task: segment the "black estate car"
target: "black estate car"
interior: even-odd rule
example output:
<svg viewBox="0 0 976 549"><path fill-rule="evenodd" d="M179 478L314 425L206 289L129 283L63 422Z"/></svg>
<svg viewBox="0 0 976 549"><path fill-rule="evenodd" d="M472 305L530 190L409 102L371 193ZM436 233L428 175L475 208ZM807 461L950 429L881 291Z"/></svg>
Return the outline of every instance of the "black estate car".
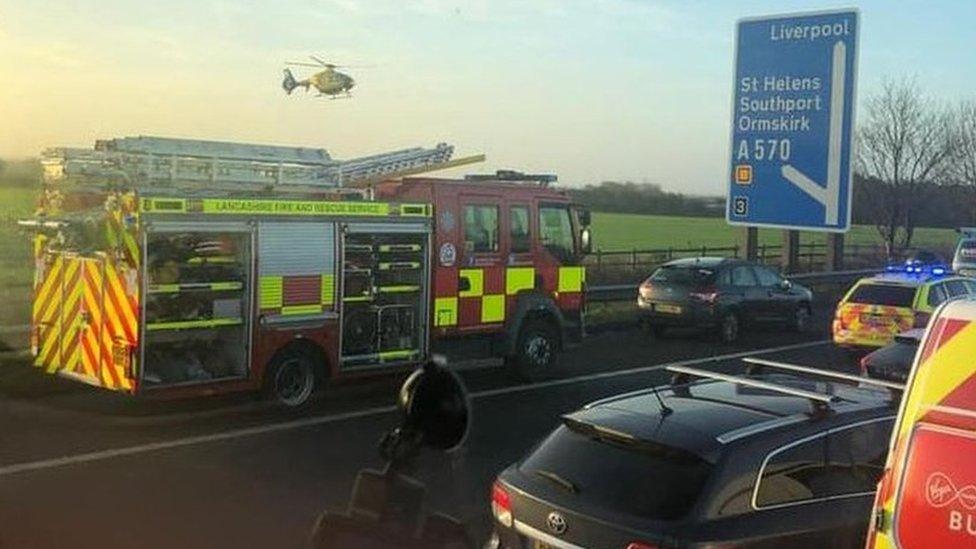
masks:
<svg viewBox="0 0 976 549"><path fill-rule="evenodd" d="M711 374L700 370L672 367L679 375L672 384L604 399L564 416L560 425L521 460L499 474L490 496L495 528L486 548L596 548L641 549L675 547L863 547L875 487L884 467L890 434L897 409L898 394L879 387L818 380L771 372L736 377Z"/></svg>
<svg viewBox="0 0 976 549"><path fill-rule="evenodd" d="M805 329L812 311L812 291L783 278L769 268L734 258L699 257L674 260L664 264L639 286L637 302L641 321L648 330L658 335L669 327L687 327L720 328L717 332L722 341L730 343L738 339L741 325L756 322L773 322L798 330Z"/></svg>

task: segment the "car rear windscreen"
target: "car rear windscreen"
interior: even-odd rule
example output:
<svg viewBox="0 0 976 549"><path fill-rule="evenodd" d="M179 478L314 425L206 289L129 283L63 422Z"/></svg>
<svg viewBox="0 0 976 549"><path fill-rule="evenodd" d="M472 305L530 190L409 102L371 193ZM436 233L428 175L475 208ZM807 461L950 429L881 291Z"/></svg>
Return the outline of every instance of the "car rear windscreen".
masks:
<svg viewBox="0 0 976 549"><path fill-rule="evenodd" d="M711 470L711 465L686 452L675 450L649 451L644 447L633 447L584 434L561 426L546 439L518 467L525 474L531 476L535 473L553 473L576 487L577 497L592 505L619 513L655 520L674 520L685 516L697 500Z"/></svg>
<svg viewBox="0 0 976 549"><path fill-rule="evenodd" d="M650 280L654 282L679 285L686 285L691 286L696 285L709 284L713 283L715 275L714 270L693 266L666 265L659 268L651 275Z"/></svg>
<svg viewBox="0 0 976 549"><path fill-rule="evenodd" d="M915 297L916 287L888 285L882 284L860 284L853 292L848 300L849 303L855 303L902 307L911 307Z"/></svg>
<svg viewBox="0 0 976 549"><path fill-rule="evenodd" d="M957 259L969 262L976 262L976 240L965 240L960 243L957 252Z"/></svg>

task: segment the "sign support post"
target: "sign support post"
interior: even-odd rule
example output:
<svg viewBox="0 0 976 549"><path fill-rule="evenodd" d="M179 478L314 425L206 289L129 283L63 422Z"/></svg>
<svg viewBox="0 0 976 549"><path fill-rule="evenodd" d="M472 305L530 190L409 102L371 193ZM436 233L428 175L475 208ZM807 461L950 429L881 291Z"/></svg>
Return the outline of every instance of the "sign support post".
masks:
<svg viewBox="0 0 976 549"><path fill-rule="evenodd" d="M783 230L783 242L781 254L781 267L784 274L796 273L799 269L799 254L800 232L795 230Z"/></svg>
<svg viewBox="0 0 976 549"><path fill-rule="evenodd" d="M744 227L745 235L745 257L747 261L756 262L758 259L758 228L754 227Z"/></svg>

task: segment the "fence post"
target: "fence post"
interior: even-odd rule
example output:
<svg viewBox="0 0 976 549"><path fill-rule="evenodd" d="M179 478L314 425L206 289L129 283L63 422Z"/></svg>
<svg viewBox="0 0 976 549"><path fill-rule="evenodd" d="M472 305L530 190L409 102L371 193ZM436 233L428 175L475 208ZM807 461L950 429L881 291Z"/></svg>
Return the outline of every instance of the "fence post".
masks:
<svg viewBox="0 0 976 549"><path fill-rule="evenodd" d="M633 249L632 250L632 259L631 268L636 271L637 265L637 249L635 248Z"/></svg>
<svg viewBox="0 0 976 549"><path fill-rule="evenodd" d="M602 249L598 248L597 251L597 267L600 268L602 267Z"/></svg>
<svg viewBox="0 0 976 549"><path fill-rule="evenodd" d="M701 249L701 253L700 257L703 257L707 255L707 248L704 244Z"/></svg>
<svg viewBox="0 0 976 549"><path fill-rule="evenodd" d="M844 256L844 233L829 233L827 237L826 262L825 267L827 271L838 271L843 270Z"/></svg>
<svg viewBox="0 0 976 549"><path fill-rule="evenodd" d="M766 262L766 245L764 242L760 247L760 255L758 259L760 263L765 264Z"/></svg>

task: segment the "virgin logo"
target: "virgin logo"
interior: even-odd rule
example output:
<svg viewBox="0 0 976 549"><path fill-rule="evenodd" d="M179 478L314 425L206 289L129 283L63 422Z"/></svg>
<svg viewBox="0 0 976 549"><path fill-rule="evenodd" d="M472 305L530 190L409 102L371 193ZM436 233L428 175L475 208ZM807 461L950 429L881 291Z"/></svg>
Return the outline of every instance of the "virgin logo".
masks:
<svg viewBox="0 0 976 549"><path fill-rule="evenodd" d="M967 510L976 510L976 485L966 485L962 487L957 487L949 476L941 472L932 472L926 481L925 497L928 503L935 508L945 507L956 501Z"/></svg>

